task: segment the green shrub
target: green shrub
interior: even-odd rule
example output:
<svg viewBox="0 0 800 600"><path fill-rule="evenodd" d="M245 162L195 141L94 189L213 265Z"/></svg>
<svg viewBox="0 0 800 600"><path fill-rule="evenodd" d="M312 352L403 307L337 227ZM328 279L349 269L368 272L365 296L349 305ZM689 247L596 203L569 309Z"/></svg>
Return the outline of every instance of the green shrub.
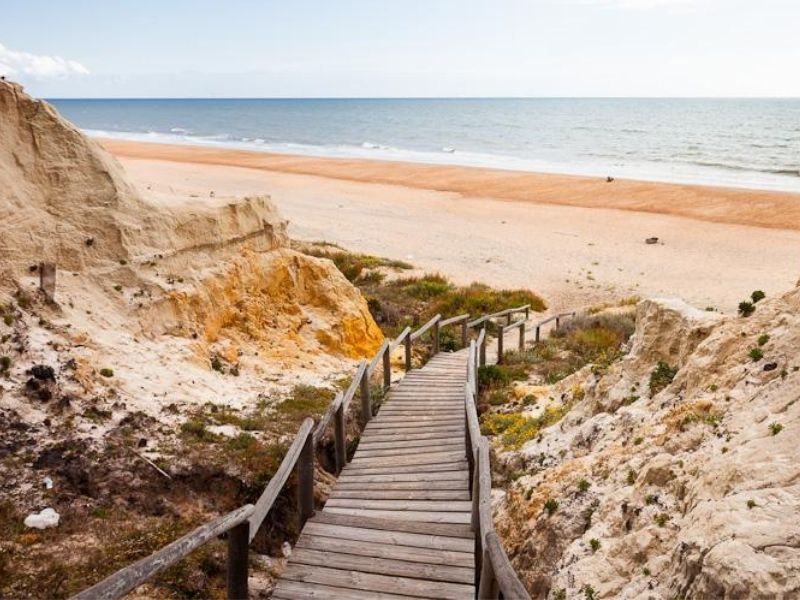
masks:
<svg viewBox="0 0 800 600"><path fill-rule="evenodd" d="M669 519L669 515L665 513L660 513L654 517L654 519L656 523L659 527L664 527L666 523L667 523Z"/></svg>
<svg viewBox="0 0 800 600"><path fill-rule="evenodd" d="M738 306L738 311L741 317L746 317L752 315L755 310L754 304L748 301L741 301Z"/></svg>
<svg viewBox="0 0 800 600"><path fill-rule="evenodd" d="M757 506L756 502L753 500L751 499L747 501L747 506L750 510L751 509Z"/></svg>
<svg viewBox="0 0 800 600"><path fill-rule="evenodd" d="M544 508L548 515L549 516L553 514L557 510L558 506L558 502L551 498L546 500L544 504Z"/></svg>
<svg viewBox="0 0 800 600"><path fill-rule="evenodd" d="M3 322L4 322L6 326L12 326L15 320L13 315L11 314L5 314L3 317Z"/></svg>
<svg viewBox="0 0 800 600"><path fill-rule="evenodd" d="M651 395L654 395L666 388L674 379L678 370L676 367L672 367L667 363L660 360L656 367L652 372L650 376L649 385Z"/></svg>
<svg viewBox="0 0 800 600"><path fill-rule="evenodd" d="M593 539L590 539L590 546L593 552L595 552L600 549L601 545L601 541L595 538L591 538Z"/></svg>
<svg viewBox="0 0 800 600"><path fill-rule="evenodd" d="M494 388L508 385L511 380L507 370L505 370L498 365L486 365L479 368L478 375L479 386L482 388Z"/></svg>
<svg viewBox="0 0 800 600"><path fill-rule="evenodd" d="M754 304L758 302L766 297L765 293L761 290L754 290L751 295L751 299Z"/></svg>
<svg viewBox="0 0 800 600"><path fill-rule="evenodd" d="M635 471L631 469L629 469L626 476L626 483L629 485L634 485L637 477L637 475Z"/></svg>
<svg viewBox="0 0 800 600"><path fill-rule="evenodd" d="M12 365L12 361L11 357L5 355L0 357L0 372L6 372L10 369Z"/></svg>
<svg viewBox="0 0 800 600"><path fill-rule="evenodd" d="M781 432L783 428L782 424L776 422L772 422L769 426L770 431L773 436L777 435Z"/></svg>
<svg viewBox="0 0 800 600"><path fill-rule="evenodd" d="M190 441L205 442L212 442L217 441L218 436L207 429L206 424L203 420L197 418L193 418L184 422L181 426L181 431L185 438L189 439Z"/></svg>
<svg viewBox="0 0 800 600"><path fill-rule="evenodd" d="M767 344L770 338L771 337L767 334L763 334L758 337L757 342L759 346L763 346Z"/></svg>
<svg viewBox="0 0 800 600"><path fill-rule="evenodd" d="M590 489L591 485L589 481L585 479L581 479L578 483L578 489L581 493L585 493L586 492Z"/></svg>
<svg viewBox="0 0 800 600"><path fill-rule="evenodd" d="M108 378L110 378L114 376L114 371L110 368L101 368L99 372L101 376Z"/></svg>
<svg viewBox="0 0 800 600"><path fill-rule="evenodd" d="M748 355L753 362L757 362L761 360L764 356L763 349L756 347L750 349Z"/></svg>
<svg viewBox="0 0 800 600"><path fill-rule="evenodd" d="M213 370L224 374L224 366L220 358L216 355L211 358L210 365Z"/></svg>

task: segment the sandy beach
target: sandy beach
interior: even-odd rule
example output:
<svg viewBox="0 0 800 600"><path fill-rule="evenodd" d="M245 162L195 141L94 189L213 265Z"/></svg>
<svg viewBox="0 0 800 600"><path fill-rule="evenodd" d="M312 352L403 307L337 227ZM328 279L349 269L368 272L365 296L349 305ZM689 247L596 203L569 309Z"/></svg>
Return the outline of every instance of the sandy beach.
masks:
<svg viewBox="0 0 800 600"><path fill-rule="evenodd" d="M269 194L290 221L290 235L305 240L328 240L353 250L411 261L425 270L441 271L461 283L477 280L499 286L528 287L544 295L553 308L583 306L627 296L680 296L699 306L731 310L755 288L774 294L793 286L800 275L800 194L645 182L517 172L476 168L361 160L317 158L102 139L103 145L118 157L143 192L159 196L162 201L196 196L198 202L208 196ZM644 244L648 237L659 237L658 245Z"/></svg>

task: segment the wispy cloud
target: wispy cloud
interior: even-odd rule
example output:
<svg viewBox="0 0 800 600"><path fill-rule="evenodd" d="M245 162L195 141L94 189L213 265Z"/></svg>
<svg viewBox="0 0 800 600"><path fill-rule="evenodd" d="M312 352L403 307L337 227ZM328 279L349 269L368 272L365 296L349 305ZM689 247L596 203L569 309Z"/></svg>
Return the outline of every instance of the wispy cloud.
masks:
<svg viewBox="0 0 800 600"><path fill-rule="evenodd" d="M40 80L63 78L72 75L88 75L90 70L79 62L52 55L38 55L22 51L11 50L0 43L0 75L19 78L24 77Z"/></svg>

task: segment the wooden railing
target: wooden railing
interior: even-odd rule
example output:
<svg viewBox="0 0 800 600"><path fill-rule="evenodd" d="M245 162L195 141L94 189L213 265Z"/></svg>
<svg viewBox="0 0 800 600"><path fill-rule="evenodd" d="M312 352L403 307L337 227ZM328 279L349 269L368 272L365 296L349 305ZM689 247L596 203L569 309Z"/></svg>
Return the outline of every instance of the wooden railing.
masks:
<svg viewBox="0 0 800 600"><path fill-rule="evenodd" d="M156 552L117 572L75 596L73 600L113 600L123 596L212 539L227 533L227 597L233 599L248 598L248 560L249 546L293 472L297 481L297 503L301 528L314 511L314 477L316 448L326 437L328 428L333 424L334 452L336 474L340 473L346 464L346 425L351 402L359 390L361 423L365 426L373 416L370 377L382 365L382 384L385 392L391 385L391 354L402 343L405 347L405 371L412 369L412 345L431 329L433 355L439 352L441 328L460 325L462 346L467 347L468 328L482 325L477 338L470 343L467 413L467 446L470 465L474 467L473 507L478 500L480 506L472 511L478 515L479 562L490 565L493 570L487 573L485 580L498 580L506 597L528 597L512 595L511 576L518 583L506 557L492 530L489 496L491 485L489 472L488 443L480 435L475 404L477 389L476 369L486 363L486 323L491 319L506 317L510 326L513 315L523 313L528 317L530 305L492 313L469 323L468 313L443 320L438 314L414 332L408 326L393 340L385 340L371 361L361 361L347 390L337 394L317 424L309 417L304 420L278 469L254 505L248 504L199 527Z"/></svg>
<svg viewBox="0 0 800 600"><path fill-rule="evenodd" d="M527 325L527 320L523 320L508 324L500 330L497 340L497 363L502 365L504 350L504 340L505 334L515 329L519 329L519 335L518 348L520 352L525 349ZM555 328L559 329L561 320L567 317L574 317L576 312L567 312L550 316L534 324L530 329L535 331L534 341L538 343L540 340L540 331L542 327L551 322L555 321ZM483 364L486 364L484 359Z"/></svg>
<svg viewBox="0 0 800 600"><path fill-rule="evenodd" d="M491 470L489 446L486 438L481 435L477 412L477 395L478 391L477 374L481 359L476 342L472 340L469 351L467 381L465 388L466 444L471 473L472 497L472 527L475 534L476 555L476 581L478 585L478 598L483 599L506 598L529 600L530 597L514 571L494 529L491 502Z"/></svg>

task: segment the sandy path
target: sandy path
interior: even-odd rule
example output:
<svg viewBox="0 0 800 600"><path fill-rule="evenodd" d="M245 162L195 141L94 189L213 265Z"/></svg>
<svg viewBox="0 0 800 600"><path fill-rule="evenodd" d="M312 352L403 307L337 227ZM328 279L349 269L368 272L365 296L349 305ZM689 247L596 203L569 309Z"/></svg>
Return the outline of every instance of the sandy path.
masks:
<svg viewBox="0 0 800 600"><path fill-rule="evenodd" d="M463 283L478 280L498 286L530 287L544 295L554 308L570 308L625 295L681 296L696 304L731 310L755 288L774 294L793 286L800 273L800 232L707 222L670 215L498 200L396 186L373 184L236 167L122 158L122 162L142 190L168 201L192 194L202 197L226 195L270 194L290 223L290 233L299 239L332 241L354 250L412 261L426 270L438 270ZM644 237L657 236L665 243L645 246Z"/></svg>

